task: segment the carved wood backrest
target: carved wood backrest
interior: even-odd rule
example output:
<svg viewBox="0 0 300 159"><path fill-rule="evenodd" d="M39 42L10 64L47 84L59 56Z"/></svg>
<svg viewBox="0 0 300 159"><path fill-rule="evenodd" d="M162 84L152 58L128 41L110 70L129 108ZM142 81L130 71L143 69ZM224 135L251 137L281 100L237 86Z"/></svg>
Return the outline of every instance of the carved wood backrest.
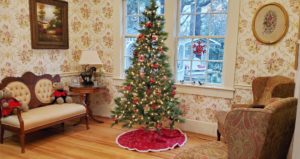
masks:
<svg viewBox="0 0 300 159"><path fill-rule="evenodd" d="M20 77L8 77L4 78L0 84L0 90L7 88L12 91L14 97L23 102L27 103L31 109L49 104L50 100L50 96L52 92L52 83L55 82L60 82L60 76L56 74L53 78L52 75L46 74L39 76L36 75L31 72L26 72Z"/></svg>

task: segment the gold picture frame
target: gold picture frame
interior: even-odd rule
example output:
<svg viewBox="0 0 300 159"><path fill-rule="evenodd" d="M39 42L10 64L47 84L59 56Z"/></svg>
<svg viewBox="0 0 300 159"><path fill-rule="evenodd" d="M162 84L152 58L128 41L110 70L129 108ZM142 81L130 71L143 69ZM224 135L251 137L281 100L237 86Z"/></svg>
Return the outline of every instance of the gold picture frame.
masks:
<svg viewBox="0 0 300 159"><path fill-rule="evenodd" d="M259 8L254 17L252 23L252 31L256 39L262 43L267 44L274 44L280 41L286 34L288 30L289 24L289 19L288 14L284 7L281 4L277 3L269 3Z"/></svg>
<svg viewBox="0 0 300 159"><path fill-rule="evenodd" d="M68 19L68 2L60 0L29 0L30 16L31 35L32 47L34 49L68 49L69 47Z"/></svg>

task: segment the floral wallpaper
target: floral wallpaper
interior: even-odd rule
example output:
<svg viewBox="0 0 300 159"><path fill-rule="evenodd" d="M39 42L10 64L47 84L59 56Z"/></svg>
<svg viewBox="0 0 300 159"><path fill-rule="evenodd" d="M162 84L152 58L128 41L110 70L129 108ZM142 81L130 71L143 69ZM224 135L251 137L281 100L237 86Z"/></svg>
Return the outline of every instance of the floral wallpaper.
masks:
<svg viewBox="0 0 300 159"><path fill-rule="evenodd" d="M105 77L101 78L101 83L109 88L109 93L102 95L97 94L92 97L92 108L97 115L109 116L110 112L114 106L113 98L119 95L114 85L114 81L110 75L112 73L114 64L112 57L114 45L113 32L113 2L110 0L68 0L69 8L69 36L70 48L67 50L35 50L31 49L30 29L28 0L0 0L0 60L0 79L9 76L18 76L27 71L31 71L37 74L50 73L66 73L79 72L81 68L78 63L82 50L89 49L97 50L100 57L104 64L103 68L106 73ZM292 78L296 75L293 68L295 56L295 45L298 35L300 8L300 0L241 0L238 43L235 73L235 92L234 99L230 99L184 94L177 94L181 102L180 106L184 113L184 117L188 119L209 122L215 122L214 113L218 110L229 110L233 103L250 103L252 100L252 94L250 86L253 79L258 76L275 75L284 75ZM289 14L290 24L287 35L279 42L273 45L265 45L257 41L252 33L251 25L253 16L259 7L270 2L277 2L283 5ZM63 79L67 84L71 81L73 77L66 77Z"/></svg>
<svg viewBox="0 0 300 159"><path fill-rule="evenodd" d="M112 61L111 57L112 47L112 22L111 20L113 11L111 1L109 0L90 0L86 1L74 0L68 0L69 8L69 36L70 48L66 50L35 50L31 49L31 40L29 14L29 5L28 0L1 0L0 5L0 58L2 61L0 64L0 79L1 79L7 76L17 76L22 74L27 71L31 71L37 74L52 73L64 73L77 72L81 70L81 68L78 64L80 56L82 50L91 49L97 50L104 64L104 70L108 73L112 73Z"/></svg>

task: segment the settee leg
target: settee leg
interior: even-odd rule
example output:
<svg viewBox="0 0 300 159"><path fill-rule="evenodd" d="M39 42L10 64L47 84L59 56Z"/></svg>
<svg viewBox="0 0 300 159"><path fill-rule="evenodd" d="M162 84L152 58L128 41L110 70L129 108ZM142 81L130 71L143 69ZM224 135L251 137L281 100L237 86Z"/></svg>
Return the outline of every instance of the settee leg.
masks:
<svg viewBox="0 0 300 159"><path fill-rule="evenodd" d="M87 131L89 128L89 124L88 119L89 121L87 114L85 117L86 127Z"/></svg>
<svg viewBox="0 0 300 159"><path fill-rule="evenodd" d="M24 153L25 153L25 134L24 133L20 133L19 136L20 143L21 147L21 152Z"/></svg>
<svg viewBox="0 0 300 159"><path fill-rule="evenodd" d="M3 126L1 126L0 137L0 143L3 144L4 140L4 131L5 133Z"/></svg>
<svg viewBox="0 0 300 159"><path fill-rule="evenodd" d="M217 141L220 141L221 135L218 129L217 131Z"/></svg>

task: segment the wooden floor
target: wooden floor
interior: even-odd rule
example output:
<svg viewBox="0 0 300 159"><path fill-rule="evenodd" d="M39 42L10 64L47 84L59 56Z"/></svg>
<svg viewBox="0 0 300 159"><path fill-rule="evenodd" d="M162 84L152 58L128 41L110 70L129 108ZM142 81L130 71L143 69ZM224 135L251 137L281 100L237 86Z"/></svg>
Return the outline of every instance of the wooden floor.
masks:
<svg viewBox="0 0 300 159"><path fill-rule="evenodd" d="M106 123L101 124L90 122L90 129L86 130L83 124L76 126L71 126L71 124L67 124L64 130L60 127L46 129L30 135L27 138L26 154L21 154L18 139L16 136L5 139L4 144L0 145L0 159L160 159L158 158L167 159L171 159L178 153L184 149L187 149L200 143L215 140L214 138L192 133L187 133L188 141L184 147L164 152L146 153L140 153L123 149L119 147L115 144L115 139L117 135L126 130L116 126L112 128L110 125L112 121L109 119L102 119Z"/></svg>

